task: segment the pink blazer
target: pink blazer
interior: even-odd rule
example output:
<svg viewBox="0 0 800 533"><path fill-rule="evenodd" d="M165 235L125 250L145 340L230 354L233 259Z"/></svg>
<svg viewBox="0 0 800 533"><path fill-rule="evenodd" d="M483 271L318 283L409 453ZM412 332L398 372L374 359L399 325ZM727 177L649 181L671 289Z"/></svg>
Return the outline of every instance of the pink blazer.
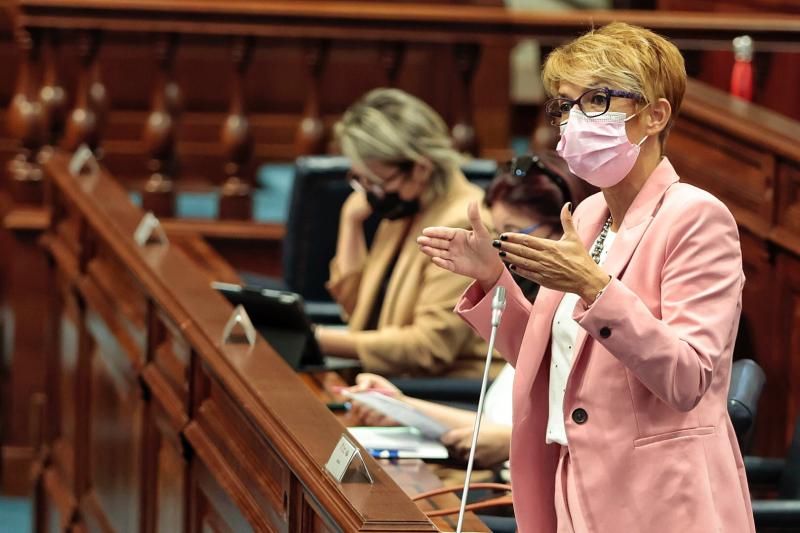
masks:
<svg viewBox="0 0 800 533"><path fill-rule="evenodd" d="M573 313L581 327L576 344L574 365L569 377L564 402L564 420L583 517L591 533L739 533L755 531L743 463L726 407L733 348L739 320L744 279L737 225L727 208L710 194L681 182L668 160L664 159L647 181L626 214L603 268L614 278L606 290L588 310L580 300ZM515 368L511 460L514 506L521 533L555 533L554 488L559 446L545 444L548 404L550 340L553 315L564 293L541 289L532 308L507 272L497 282L507 288L508 304L498 333L497 348ZM601 193L584 200L573 215L577 230L588 249L610 213ZM491 298L473 283L455 309L483 337L490 335Z"/></svg>

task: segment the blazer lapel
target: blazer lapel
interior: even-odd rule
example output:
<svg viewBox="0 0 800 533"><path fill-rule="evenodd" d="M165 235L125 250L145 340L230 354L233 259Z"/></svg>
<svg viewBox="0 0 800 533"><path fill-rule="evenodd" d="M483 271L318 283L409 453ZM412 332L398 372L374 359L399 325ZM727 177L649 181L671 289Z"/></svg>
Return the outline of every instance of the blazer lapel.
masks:
<svg viewBox="0 0 800 533"><path fill-rule="evenodd" d="M679 180L677 175L670 163L665 156L637 195L627 212L612 245L606 260L602 267L610 276L617 278L627 265L653 218L657 209L670 186ZM575 344L574 359L572 368L574 369L580 359L588 334L583 328L579 328ZM585 245L590 246L597 237L599 230L588 234L580 233Z"/></svg>
<svg viewBox="0 0 800 533"><path fill-rule="evenodd" d="M563 292L553 290L541 287L534 303L531 314L535 329L530 336L534 344L523 346L530 356L523 358L521 353L517 365L517 379L526 379L525 387L529 390L533 385L537 374L543 363L549 364L549 355L548 348L554 315L564 296ZM602 208L584 213L581 218L575 220L576 229L586 249L588 250L608 217L608 208L603 201ZM539 359L533 359L533 354L540 354ZM520 365L524 366L524 370L520 371Z"/></svg>
<svg viewBox="0 0 800 533"><path fill-rule="evenodd" d="M407 232L407 228L411 222L409 218L395 221L382 221L376 234L369 252L369 260L363 271L358 297L360 302L364 301L370 304L357 306L349 321L350 328L355 331L363 330L367 325L380 289L388 269L395 255L404 243L397 241ZM390 301L388 289L384 302Z"/></svg>

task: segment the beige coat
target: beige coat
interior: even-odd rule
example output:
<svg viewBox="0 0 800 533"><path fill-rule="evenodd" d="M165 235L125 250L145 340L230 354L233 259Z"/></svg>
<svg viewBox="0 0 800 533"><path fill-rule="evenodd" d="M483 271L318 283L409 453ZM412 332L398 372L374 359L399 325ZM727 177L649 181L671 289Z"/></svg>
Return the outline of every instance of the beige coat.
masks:
<svg viewBox="0 0 800 533"><path fill-rule="evenodd" d="M416 238L426 226L469 227L466 211L469 201L481 201L483 192L460 175L452 178L446 195L435 199L416 216L394 221L384 220L380 224L364 264L360 270L343 273L338 270L336 257L331 263L331 273L327 288L345 312L350 331L355 335L358 355L366 371L388 375L481 377L487 346L452 310L471 280L436 267L417 247ZM364 331L385 272L399 244L402 248L388 285L376 330ZM498 371L502 363L498 361L493 370ZM398 242L407 231L405 242Z"/></svg>

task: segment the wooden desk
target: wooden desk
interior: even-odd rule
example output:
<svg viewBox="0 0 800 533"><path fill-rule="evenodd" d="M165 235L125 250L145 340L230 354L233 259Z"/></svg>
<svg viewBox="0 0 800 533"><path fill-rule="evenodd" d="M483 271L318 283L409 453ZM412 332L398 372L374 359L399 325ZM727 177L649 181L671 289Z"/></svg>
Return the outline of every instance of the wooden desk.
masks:
<svg viewBox="0 0 800 533"><path fill-rule="evenodd" d="M358 480L337 484L323 468L344 427L260 336L254 346L224 343L221 336L232 310L226 300L208 285L215 277L235 275L222 263L211 261L199 269L195 260L210 255L198 241L185 248L156 244L139 247L131 237L144 213L131 205L123 188L109 174L75 177L67 172L67 157L57 153L45 165L49 188L46 228L42 241L49 263L45 279L51 296L45 313L47 356L42 372L48 386L32 412L35 440L36 525L39 531L167 532L232 531L326 532L341 531L438 531L382 467L369 456L365 460L376 482L372 485Z"/></svg>
<svg viewBox="0 0 800 533"><path fill-rule="evenodd" d="M377 460L382 467L405 492L410 497L442 486L441 480L427 467L423 461L414 459L393 461L385 460ZM331 392L336 388L346 384L336 372L323 372L312 374L300 374L300 378L321 402L342 402L344 398ZM424 511L457 507L460 502L460 492L435 497L416 503ZM442 531L455 531L457 523L457 515L453 516L439 517L432 519L435 525ZM481 523L472 513L466 513L463 526L465 531L484 531L486 526ZM346 412L337 415L345 426L353 425Z"/></svg>

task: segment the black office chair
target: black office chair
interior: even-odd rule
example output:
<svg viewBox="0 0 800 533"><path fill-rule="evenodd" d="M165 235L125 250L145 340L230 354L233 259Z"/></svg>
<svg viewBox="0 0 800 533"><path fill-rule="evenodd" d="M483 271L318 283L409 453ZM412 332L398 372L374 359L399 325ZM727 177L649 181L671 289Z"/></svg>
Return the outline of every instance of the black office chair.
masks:
<svg viewBox="0 0 800 533"><path fill-rule="evenodd" d="M740 448L743 454L748 450L754 427L758 404L765 381L765 374L758 364L750 359L741 359L734 362L732 367L730 385L728 396L728 413L735 431Z"/></svg>
<svg viewBox="0 0 800 533"><path fill-rule="evenodd" d="M390 378L390 381L406 395L412 397L432 401L461 409L476 410L480 394L481 379L436 377L416 377L414 378Z"/></svg>
<svg viewBox="0 0 800 533"><path fill-rule="evenodd" d="M795 421L795 428L792 441L789 449L786 458L769 458L750 456L744 458L746 472L751 489L768 489L776 492L776 499L766 500L753 500L752 504L756 528L759 532L800 531L800 416Z"/></svg>
<svg viewBox="0 0 800 533"><path fill-rule="evenodd" d="M325 286L329 273L329 264L335 253L341 207L352 190L346 178L350 165L346 158L334 156L309 156L296 159L295 176L290 204L283 249L283 279L279 280L241 273L246 282L266 287L287 289L301 294L306 302L307 311L315 321L324 323L337 322L340 316L338 307L332 300ZM492 180L498 166L495 161L475 159L468 162L462 169L467 178L483 188ZM365 224L367 243L371 242L379 221L377 217L370 217Z"/></svg>

